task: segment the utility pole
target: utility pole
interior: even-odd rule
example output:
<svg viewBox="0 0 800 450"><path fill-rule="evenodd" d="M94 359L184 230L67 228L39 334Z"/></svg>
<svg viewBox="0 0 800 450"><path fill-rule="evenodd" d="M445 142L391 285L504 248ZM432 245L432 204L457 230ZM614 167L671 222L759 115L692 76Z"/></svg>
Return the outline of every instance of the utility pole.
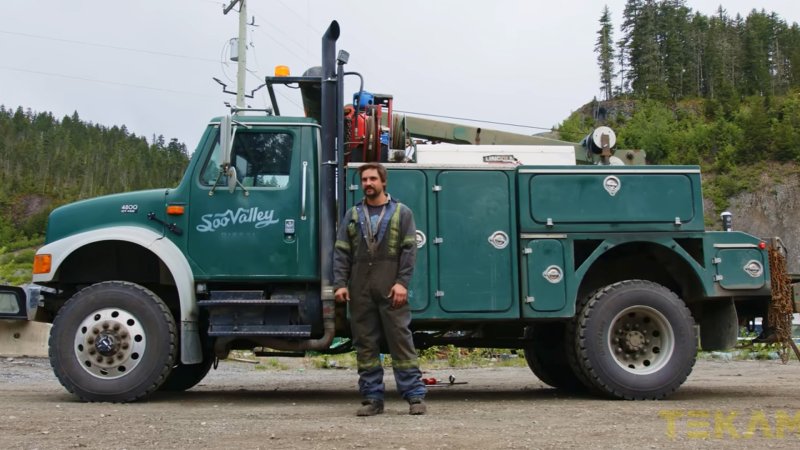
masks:
<svg viewBox="0 0 800 450"><path fill-rule="evenodd" d="M247 21L246 0L231 0L231 3L222 11L227 15L238 2L240 4L239 15L239 29L237 53L238 53L237 68L236 106L239 108L244 108L245 89L246 81L246 69L247 25Z"/></svg>

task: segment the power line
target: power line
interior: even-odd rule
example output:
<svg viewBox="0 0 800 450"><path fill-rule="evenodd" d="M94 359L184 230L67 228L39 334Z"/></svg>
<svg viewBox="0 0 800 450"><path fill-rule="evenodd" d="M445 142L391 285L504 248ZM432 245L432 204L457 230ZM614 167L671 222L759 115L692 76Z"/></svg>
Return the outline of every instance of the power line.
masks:
<svg viewBox="0 0 800 450"><path fill-rule="evenodd" d="M26 33L15 32L0 30L0 33L5 34L52 41L89 46L96 47L133 52L172 57L209 62L218 62L213 59L190 56L164 52L116 46L89 42L38 35Z"/></svg>
<svg viewBox="0 0 800 450"><path fill-rule="evenodd" d="M461 120L468 121L491 124L507 126L526 128L542 130L553 131L553 127L542 127L509 123L503 122L498 122L478 119L466 118L443 115L432 114L415 112L410 111L396 110L393 111L397 112L416 115L457 120Z"/></svg>
<svg viewBox="0 0 800 450"><path fill-rule="evenodd" d="M81 77L56 73L23 69L5 66L0 66L0 69L13 71L27 73L49 76L89 82L106 84L122 86L156 91L173 93L196 96L210 98L215 98L217 97L192 92L175 90L148 86L126 83Z"/></svg>
<svg viewBox="0 0 800 450"><path fill-rule="evenodd" d="M281 37L290 42L294 43L298 48L302 50L307 51L306 45L299 42L295 39L290 34L286 32L279 26L264 18L270 16L265 16L261 10L251 4L247 7L252 10L256 12L250 14L254 17L257 17L266 24L280 33Z"/></svg>

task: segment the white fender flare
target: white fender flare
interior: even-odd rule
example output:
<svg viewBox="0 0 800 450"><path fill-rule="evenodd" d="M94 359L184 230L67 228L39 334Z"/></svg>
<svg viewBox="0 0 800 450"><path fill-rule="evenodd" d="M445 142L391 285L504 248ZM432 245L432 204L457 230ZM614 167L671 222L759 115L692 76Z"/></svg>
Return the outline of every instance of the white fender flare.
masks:
<svg viewBox="0 0 800 450"><path fill-rule="evenodd" d="M134 226L116 226L72 235L48 244L38 249L37 254L51 254L51 271L44 274L33 274L33 283L45 283L53 280L55 274L68 256L77 250L89 244L106 241L123 241L136 244L153 252L165 265L174 279L179 298L181 335L181 359L183 363L190 364L202 361L198 331L198 310L195 293L193 273L185 256L173 242L152 230Z"/></svg>

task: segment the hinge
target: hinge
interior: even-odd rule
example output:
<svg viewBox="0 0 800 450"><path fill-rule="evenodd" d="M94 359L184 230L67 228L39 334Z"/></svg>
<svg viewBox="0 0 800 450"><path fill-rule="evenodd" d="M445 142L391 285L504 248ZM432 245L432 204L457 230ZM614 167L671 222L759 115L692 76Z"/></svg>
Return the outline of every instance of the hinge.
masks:
<svg viewBox="0 0 800 450"><path fill-rule="evenodd" d="M534 303L535 300L533 296L526 296L525 301L525 303L530 304L530 303Z"/></svg>
<svg viewBox="0 0 800 450"><path fill-rule="evenodd" d="M432 187L432 191L434 192L438 192L442 190L442 186L440 185L435 185Z"/></svg>
<svg viewBox="0 0 800 450"><path fill-rule="evenodd" d="M348 190L351 191L355 191L359 189L359 186L354 184L352 184L348 186Z"/></svg>
<svg viewBox="0 0 800 450"><path fill-rule="evenodd" d="M682 224L680 217L675 217L675 222L673 223L677 226L681 226Z"/></svg>
<svg viewBox="0 0 800 450"><path fill-rule="evenodd" d="M524 248L522 252L524 254L530 254L532 253L532 249L530 248Z"/></svg>
<svg viewBox="0 0 800 450"><path fill-rule="evenodd" d="M443 297L445 295L444 291L438 290L436 290L434 295L438 298Z"/></svg>
<svg viewBox="0 0 800 450"><path fill-rule="evenodd" d="M712 258L711 263L717 265L715 264L720 264L722 261L722 259L718 257L713 257L715 258Z"/></svg>
<svg viewBox="0 0 800 450"><path fill-rule="evenodd" d="M433 239L433 243L436 244L442 244L444 240L443 239L442 237L437 237Z"/></svg>
<svg viewBox="0 0 800 450"><path fill-rule="evenodd" d="M723 280L723 276L721 275L715 275L713 279L718 282L718 281L722 281Z"/></svg>
<svg viewBox="0 0 800 450"><path fill-rule="evenodd" d="M546 226L548 227L552 227L554 226L554 222L553 222L552 218L547 218L546 222Z"/></svg>

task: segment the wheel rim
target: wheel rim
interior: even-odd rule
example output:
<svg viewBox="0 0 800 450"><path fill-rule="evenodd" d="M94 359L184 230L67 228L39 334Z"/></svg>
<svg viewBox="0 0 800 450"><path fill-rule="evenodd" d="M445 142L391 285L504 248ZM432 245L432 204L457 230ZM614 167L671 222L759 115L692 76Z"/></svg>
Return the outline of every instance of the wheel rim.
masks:
<svg viewBox="0 0 800 450"><path fill-rule="evenodd" d="M122 377L131 372L141 361L146 348L146 338L145 331L140 322L134 315L122 309L116 308L106 308L94 312L88 315L77 328L74 342L75 354L81 366L87 372L93 376L102 379L114 379Z"/></svg>
<svg viewBox="0 0 800 450"><path fill-rule="evenodd" d="M639 375L643 375L657 372L669 362L675 347L675 336L672 328L665 316L655 309L644 306L633 306L623 310L612 320L608 341L609 349L616 363L627 372Z"/></svg>

